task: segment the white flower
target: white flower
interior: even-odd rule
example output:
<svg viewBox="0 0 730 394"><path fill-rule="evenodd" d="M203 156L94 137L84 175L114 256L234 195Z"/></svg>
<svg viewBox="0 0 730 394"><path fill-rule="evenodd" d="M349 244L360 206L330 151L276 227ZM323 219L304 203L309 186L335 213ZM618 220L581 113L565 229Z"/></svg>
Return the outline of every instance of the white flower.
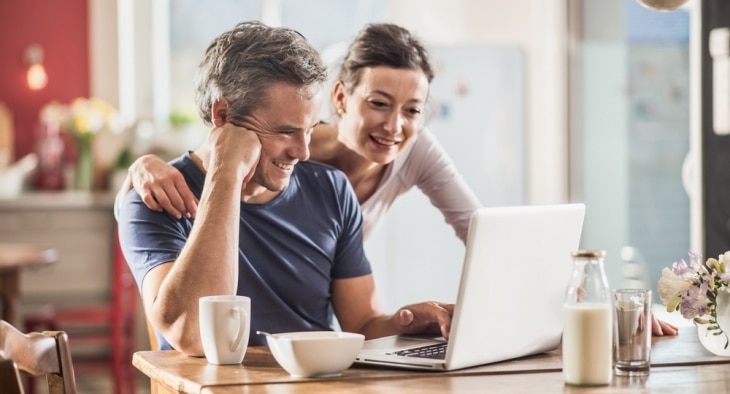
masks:
<svg viewBox="0 0 730 394"><path fill-rule="evenodd" d="M687 291L692 284L691 280L684 279L677 275L668 268L664 268L662 271L662 275L658 282L658 289L660 298L665 305L667 305L667 311L674 311L681 300L681 295L687 292Z"/></svg>
<svg viewBox="0 0 730 394"><path fill-rule="evenodd" d="M114 132L118 125L118 113L110 104L103 100L93 97L89 99L85 98L78 98L72 101L70 105L70 118L68 124L69 128L77 135L88 134L95 134L106 128Z"/></svg>
<svg viewBox="0 0 730 394"><path fill-rule="evenodd" d="M719 256L719 260L722 261L730 261L730 251L728 251L723 254Z"/></svg>
<svg viewBox="0 0 730 394"><path fill-rule="evenodd" d="M730 338L726 332L730 332L730 288L728 268L728 262L730 262L730 251L724 253L717 258L709 258L702 264L700 255L690 251L691 265L687 265L684 261L673 263L672 269L664 268L657 286L661 300L666 304L668 312L680 311L685 318L692 319L698 324L706 326L706 330L715 336L724 335L726 350L730 344Z"/></svg>
<svg viewBox="0 0 730 394"><path fill-rule="evenodd" d="M51 101L43 107L40 112L40 118L43 123L47 125L59 125L64 122L68 115L68 107L56 101Z"/></svg>
<svg viewBox="0 0 730 394"><path fill-rule="evenodd" d="M67 131L77 137L84 137L88 139L102 131L119 132L123 131L118 111L110 103L98 98L93 97L91 98L76 98L69 104L62 104L55 101L51 101L42 108L40 112L40 118L44 125L62 129Z"/></svg>

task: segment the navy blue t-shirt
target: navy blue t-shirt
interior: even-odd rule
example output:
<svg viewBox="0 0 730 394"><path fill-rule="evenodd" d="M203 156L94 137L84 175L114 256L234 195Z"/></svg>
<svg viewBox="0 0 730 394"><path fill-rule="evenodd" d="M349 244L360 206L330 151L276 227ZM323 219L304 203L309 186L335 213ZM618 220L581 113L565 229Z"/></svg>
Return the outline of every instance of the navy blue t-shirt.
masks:
<svg viewBox="0 0 730 394"><path fill-rule="evenodd" d="M331 283L333 279L356 277L372 273L363 249L362 218L359 204L345 175L338 170L323 164L307 161L296 164L288 187L272 201L262 204L241 203L238 294L250 297L252 312L250 345L265 345L264 338L255 334L258 329L274 333L292 331L332 330ZM178 220L168 214L154 211L146 207L137 193L133 189L124 199L118 221L120 242L126 259L140 289L145 276L153 267L176 259L190 233L194 220L184 218ZM205 176L187 153L170 163L181 171L193 193L200 198ZM161 349L171 349L169 343L158 333ZM200 261L201 265L216 262Z"/></svg>

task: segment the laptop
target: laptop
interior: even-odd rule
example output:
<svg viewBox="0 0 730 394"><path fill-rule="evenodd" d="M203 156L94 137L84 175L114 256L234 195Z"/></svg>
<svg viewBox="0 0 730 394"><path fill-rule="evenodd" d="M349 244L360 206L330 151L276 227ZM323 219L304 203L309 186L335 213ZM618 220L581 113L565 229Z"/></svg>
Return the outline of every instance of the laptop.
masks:
<svg viewBox="0 0 730 394"><path fill-rule="evenodd" d="M564 293L572 272L571 252L578 248L586 209L583 204L543 205L481 208L472 215L460 283L448 344L441 336L390 336L366 341L356 359L356 363L415 369L446 371L493 363L553 350L559 346L563 328L563 309ZM424 354L416 353L417 348L432 349Z"/></svg>

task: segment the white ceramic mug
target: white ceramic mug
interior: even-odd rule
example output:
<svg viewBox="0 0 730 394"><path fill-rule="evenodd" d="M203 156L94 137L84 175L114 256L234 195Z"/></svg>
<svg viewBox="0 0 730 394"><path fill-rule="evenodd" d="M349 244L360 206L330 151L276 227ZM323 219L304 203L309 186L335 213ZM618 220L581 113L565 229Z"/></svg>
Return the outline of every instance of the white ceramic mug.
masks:
<svg viewBox="0 0 730 394"><path fill-rule="evenodd" d="M199 298L199 312L200 334L206 358L209 363L218 365L225 364L239 364L243 361L247 348L250 329L250 297L231 295L221 295L219 296L208 296Z"/></svg>

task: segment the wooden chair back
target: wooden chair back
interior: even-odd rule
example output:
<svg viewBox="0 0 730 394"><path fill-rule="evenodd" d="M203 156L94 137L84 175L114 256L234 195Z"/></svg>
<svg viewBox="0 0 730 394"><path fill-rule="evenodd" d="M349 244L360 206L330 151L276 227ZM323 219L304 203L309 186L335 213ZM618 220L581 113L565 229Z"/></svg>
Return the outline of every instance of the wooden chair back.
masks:
<svg viewBox="0 0 730 394"><path fill-rule="evenodd" d="M136 319L139 294L135 281L127 265L116 236L109 297L109 301L97 302L80 305L59 305L47 304L37 312L25 314L23 320L24 327L30 332L40 332L44 330L65 331L72 336L74 345L73 352L75 375L107 373L111 376L113 388L109 392L116 394L134 394L136 389L136 379L135 370L131 362L136 346ZM29 380L27 390L28 394L36 394L34 380Z"/></svg>
<svg viewBox="0 0 730 394"><path fill-rule="evenodd" d="M0 358L7 360L12 360L19 370L33 376L46 376L48 384L48 394L77 394L76 384L67 335L64 331L46 331L42 333L34 332L26 334L22 333L9 323L0 319Z"/></svg>
<svg viewBox="0 0 730 394"><path fill-rule="evenodd" d="M0 382L2 382L2 387L0 390L3 394L23 394L22 382L16 365L12 360L2 359L0 357Z"/></svg>

